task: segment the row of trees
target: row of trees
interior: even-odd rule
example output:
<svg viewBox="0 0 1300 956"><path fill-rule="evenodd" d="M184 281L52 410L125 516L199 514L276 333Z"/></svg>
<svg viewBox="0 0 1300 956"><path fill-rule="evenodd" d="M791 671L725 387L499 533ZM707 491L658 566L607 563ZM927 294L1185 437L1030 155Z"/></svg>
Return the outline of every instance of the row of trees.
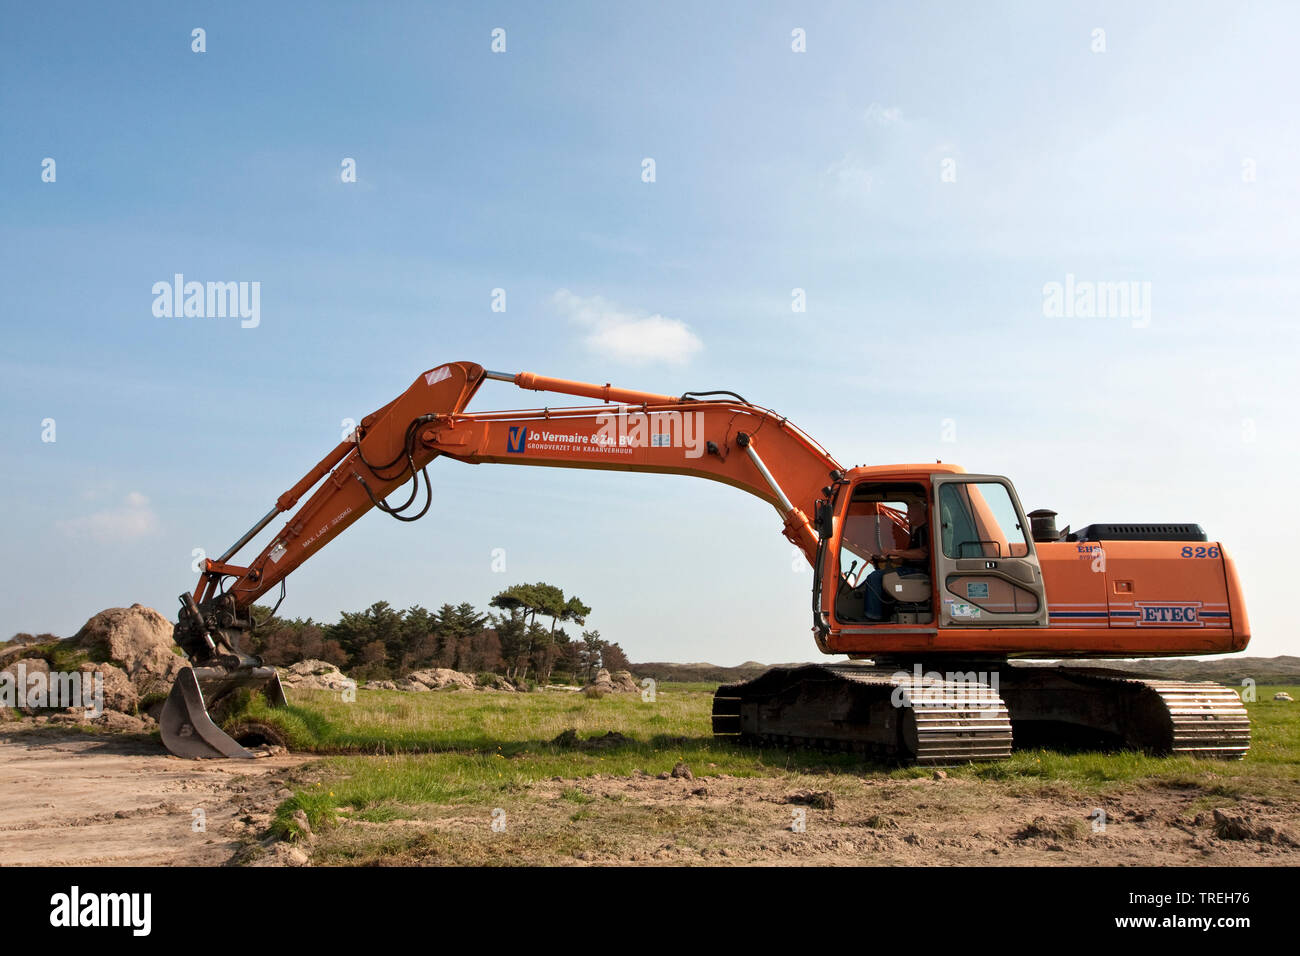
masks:
<svg viewBox="0 0 1300 956"><path fill-rule="evenodd" d="M335 624L322 624L309 619L271 619L254 633L250 649L269 663L282 666L307 658L323 659L338 666L360 680L389 679L428 667L446 667L469 673L499 673L512 680L546 683L557 677L576 682L589 681L602 666L612 670L628 668L628 659L618 644L603 640L597 630L583 630L579 638L571 638L562 624L583 626L592 609L575 596L566 597L560 588L544 583L514 585L492 598L489 606L497 611L481 613L471 603L443 604L436 612L417 605L400 611L382 600L359 612L344 612ZM259 621L268 614L269 608L255 608Z"/></svg>

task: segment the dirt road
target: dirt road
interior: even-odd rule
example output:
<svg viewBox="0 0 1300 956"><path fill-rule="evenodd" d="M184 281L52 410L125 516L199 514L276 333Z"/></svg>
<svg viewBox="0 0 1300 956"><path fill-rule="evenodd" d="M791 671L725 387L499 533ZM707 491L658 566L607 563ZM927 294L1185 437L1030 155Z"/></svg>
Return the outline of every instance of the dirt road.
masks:
<svg viewBox="0 0 1300 956"><path fill-rule="evenodd" d="M284 775L306 758L282 755L253 761L185 761L166 755L158 743L126 736L84 735L35 730L5 730L0 737L0 865L221 865L230 862L243 845L263 833L275 805L289 793L283 790Z"/></svg>

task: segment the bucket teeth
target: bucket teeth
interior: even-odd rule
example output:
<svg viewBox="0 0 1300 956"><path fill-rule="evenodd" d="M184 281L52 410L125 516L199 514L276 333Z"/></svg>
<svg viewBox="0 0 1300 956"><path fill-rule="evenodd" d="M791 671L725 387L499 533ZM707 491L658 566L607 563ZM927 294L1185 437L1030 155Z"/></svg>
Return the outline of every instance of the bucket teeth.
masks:
<svg viewBox="0 0 1300 956"><path fill-rule="evenodd" d="M177 756L189 759L220 758L253 759L260 755L245 748L218 727L212 719L208 709L237 689L246 688L262 690L271 706L283 706L286 701L277 673L273 667L257 667L232 670L218 667L186 667L178 675L168 696L159 719L162 740L168 751Z"/></svg>

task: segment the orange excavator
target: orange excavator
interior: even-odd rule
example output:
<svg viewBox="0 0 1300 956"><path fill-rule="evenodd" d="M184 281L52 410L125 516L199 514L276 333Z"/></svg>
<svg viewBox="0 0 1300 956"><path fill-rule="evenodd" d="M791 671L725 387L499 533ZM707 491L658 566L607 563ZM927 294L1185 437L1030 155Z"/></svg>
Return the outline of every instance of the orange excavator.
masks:
<svg viewBox="0 0 1300 956"><path fill-rule="evenodd" d="M945 763L1000 759L1016 744L1066 742L1225 758L1244 756L1251 730L1243 705L1232 689L1212 683L1146 679L1109 668L1067 667L1065 659L1206 655L1241 651L1249 643L1249 624L1235 567L1226 550L1194 524L1096 524L1058 531L1054 511L1024 512L1010 480L940 463L846 468L789 420L728 390L666 395L538 376L489 371L472 362L453 362L425 372L398 398L368 416L217 560L207 560L194 593L183 594L175 638L192 662L175 681L159 722L167 749L183 757L250 757L254 751L214 722L208 710L240 688L260 688L272 705L285 703L275 670L239 648L256 625L251 606L296 569L373 508L406 522L426 515L434 500L426 467L437 457L464 462L587 468L688 475L726 483L764 500L780 514L783 533L812 565L811 623L818 650L849 661L772 669L752 681L719 687L713 702L713 734L737 741L851 750L902 761ZM594 400L594 406L466 413L471 397L488 380ZM260 553L244 566L231 559L282 513L289 518Z"/></svg>

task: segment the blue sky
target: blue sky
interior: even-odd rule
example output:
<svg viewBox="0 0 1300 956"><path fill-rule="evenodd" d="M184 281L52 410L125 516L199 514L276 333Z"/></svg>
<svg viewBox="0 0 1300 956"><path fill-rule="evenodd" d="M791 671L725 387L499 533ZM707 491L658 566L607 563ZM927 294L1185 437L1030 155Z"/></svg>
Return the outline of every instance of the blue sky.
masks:
<svg viewBox="0 0 1300 956"><path fill-rule="evenodd" d="M1297 653L1289 601L1300 260L1300 76L1294 53L1300 10L1284 4L725 4L315 5L303 14L261 4L51 4L10 8L0 25L1 430L6 527L0 548L0 631L72 632L98 609L141 601L172 615L197 546L218 554L339 439L342 421L382 406L423 371L450 359L665 392L727 387L786 413L848 465L941 459L1012 477L1027 508L1050 506L1075 527L1095 521L1198 521L1239 560L1259 654ZM438 500L431 518L409 527L372 513L290 579L285 613L326 620L381 599L400 605L486 600L511 582L547 579L594 606L589 623L640 660L809 660L808 571L793 560L771 507L726 487L679 478L440 464L430 470ZM152 285L179 272L194 280L260 282L261 320L154 317ZM1078 281L1150 283L1146 318L1045 316L1044 285ZM489 382L472 408L528 407L530 396ZM356 160L357 182L340 181L343 158ZM507 311L491 311L492 289L506 289ZM206 30L206 53L191 51L193 28ZM506 549L506 573L492 573L494 548ZM792 312L792 289L805 289L807 311ZM506 30L506 52L489 49L496 27ZM55 419L57 441L41 441L44 419ZM794 29L806 31L806 53L791 50ZM55 159L56 181L41 181L44 158Z"/></svg>

